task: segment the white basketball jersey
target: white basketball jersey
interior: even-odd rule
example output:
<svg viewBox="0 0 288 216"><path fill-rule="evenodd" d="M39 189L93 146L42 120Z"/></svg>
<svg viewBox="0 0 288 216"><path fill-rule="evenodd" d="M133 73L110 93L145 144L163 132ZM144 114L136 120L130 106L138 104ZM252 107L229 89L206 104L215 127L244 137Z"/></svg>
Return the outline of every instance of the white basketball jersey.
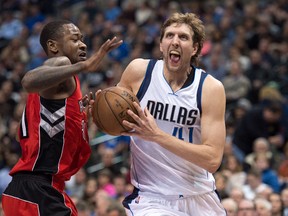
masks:
<svg viewBox="0 0 288 216"><path fill-rule="evenodd" d="M190 82L174 93L166 80L163 73L163 60L158 60L151 72L151 64L153 60L151 60L146 73L145 78L137 94L142 108L147 107L150 112L154 117L159 127L165 132L178 138L191 143L191 145L196 145L201 143L201 127L200 123L201 111L201 99L202 85L207 75L203 70L195 68L190 77ZM140 192L167 195L194 195L209 192L215 190L215 181L211 173L196 165L183 159L171 152L165 149L156 143L146 141L137 137L132 137L131 140L131 168L132 184L140 190Z"/></svg>

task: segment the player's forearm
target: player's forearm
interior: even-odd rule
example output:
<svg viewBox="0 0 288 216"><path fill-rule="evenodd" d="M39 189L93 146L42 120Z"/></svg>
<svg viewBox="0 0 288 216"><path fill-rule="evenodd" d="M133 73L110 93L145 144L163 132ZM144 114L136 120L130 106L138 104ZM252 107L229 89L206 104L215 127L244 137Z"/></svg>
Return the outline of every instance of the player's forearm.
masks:
<svg viewBox="0 0 288 216"><path fill-rule="evenodd" d="M84 69L84 65L80 62L72 65L54 66L47 66L45 65L37 68L26 73L21 82L24 89L28 92L39 92L39 91L47 89L60 83L66 80L72 76L77 74L83 70Z"/></svg>
<svg viewBox="0 0 288 216"><path fill-rule="evenodd" d="M209 145L208 143L196 144L192 144L179 139L173 136L166 134L163 133L154 140L164 148L172 152L182 158L208 171L212 173L214 173L219 167L221 162L222 156L221 152L219 152L221 148L217 149L215 149L215 144L213 145Z"/></svg>

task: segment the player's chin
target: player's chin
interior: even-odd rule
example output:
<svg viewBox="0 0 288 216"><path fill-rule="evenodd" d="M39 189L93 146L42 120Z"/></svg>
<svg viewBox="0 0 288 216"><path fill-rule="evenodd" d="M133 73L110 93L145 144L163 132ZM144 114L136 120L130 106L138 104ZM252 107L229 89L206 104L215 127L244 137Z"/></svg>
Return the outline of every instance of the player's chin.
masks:
<svg viewBox="0 0 288 216"><path fill-rule="evenodd" d="M86 57L82 56L79 56L78 59L78 61L84 61L88 58L85 56Z"/></svg>

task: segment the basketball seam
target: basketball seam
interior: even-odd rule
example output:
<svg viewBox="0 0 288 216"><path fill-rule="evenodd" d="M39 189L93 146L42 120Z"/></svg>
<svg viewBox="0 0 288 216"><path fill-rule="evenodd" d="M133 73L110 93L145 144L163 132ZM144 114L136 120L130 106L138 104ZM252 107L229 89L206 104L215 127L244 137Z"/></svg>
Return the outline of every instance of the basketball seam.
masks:
<svg viewBox="0 0 288 216"><path fill-rule="evenodd" d="M123 129L124 131L128 130L122 125L122 121L121 123L117 117L117 114L116 116L113 110L111 105L110 107L110 102L109 104L108 100L106 96L107 91L108 92L121 96L121 99L122 98L123 98L127 104L130 104L126 102L128 101L126 100L125 100L126 99L122 97L122 95L118 94L115 93L115 92L108 90L107 90L103 96L105 97L105 101L106 101L109 107L117 121Z"/></svg>
<svg viewBox="0 0 288 216"><path fill-rule="evenodd" d="M98 121L95 122L96 124L100 129L102 131L106 133L107 133L107 132L104 127L101 121L100 116L100 111L98 107L98 103L96 103L96 108L95 106L96 110L96 113ZM106 100L104 101L108 104ZM97 125L98 122L99 125ZM100 101L100 98L99 99Z"/></svg>
<svg viewBox="0 0 288 216"><path fill-rule="evenodd" d="M121 96L122 99L126 102L129 107L129 109L133 111L134 113L138 113L137 112L136 108L132 105L131 107L130 102L129 100L128 100L120 94L118 94L112 91L108 90L106 91L108 91L119 96ZM127 127L126 129L122 124L122 123L120 124L122 128L126 131L127 131ZM116 115L113 113L117 120L119 123L119 121ZM131 118L136 122L132 117ZM131 95L130 93L129 95ZM137 97L136 98L137 100ZM127 113L127 110L126 111Z"/></svg>

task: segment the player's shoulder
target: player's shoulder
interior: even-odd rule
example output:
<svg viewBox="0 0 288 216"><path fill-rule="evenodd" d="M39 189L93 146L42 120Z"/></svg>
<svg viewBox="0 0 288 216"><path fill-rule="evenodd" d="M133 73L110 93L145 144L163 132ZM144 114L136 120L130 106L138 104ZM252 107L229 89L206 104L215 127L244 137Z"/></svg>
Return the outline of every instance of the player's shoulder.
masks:
<svg viewBox="0 0 288 216"><path fill-rule="evenodd" d="M132 90L133 92L137 92L145 76L146 71L149 61L149 59L138 58L133 60L127 65L127 66L122 74L120 81L118 85L121 86L123 86L127 88Z"/></svg>
<svg viewBox="0 0 288 216"><path fill-rule="evenodd" d="M127 76L133 75L135 77L141 77L145 75L146 71L149 61L149 59L138 58L133 60L128 64L128 65L123 73Z"/></svg>
<svg viewBox="0 0 288 216"><path fill-rule="evenodd" d="M224 87L221 81L220 81L211 75L209 74L207 74L207 76L205 80L204 85L203 87L206 88L210 89L212 91L216 90L221 91L225 90L224 89ZM205 71L204 73L206 73Z"/></svg>
<svg viewBox="0 0 288 216"><path fill-rule="evenodd" d="M209 74L208 73L203 83L202 90L203 99L203 104L206 104L204 101L208 102L208 104L212 103L212 104L216 102L213 102L214 99L224 101L225 99L225 90L223 85L222 82L217 79L211 75Z"/></svg>
<svg viewBox="0 0 288 216"><path fill-rule="evenodd" d="M150 60L151 59L137 58L133 60L129 63L128 67L134 68L138 68L136 69L138 70L142 68L146 70L146 68Z"/></svg>
<svg viewBox="0 0 288 216"><path fill-rule="evenodd" d="M223 112L225 109L226 98L225 94L225 90L223 84L217 79L211 75L209 73L204 81L202 89L202 108L203 112L208 110L212 110L209 108L213 107L213 108L216 113L216 107L219 112Z"/></svg>

